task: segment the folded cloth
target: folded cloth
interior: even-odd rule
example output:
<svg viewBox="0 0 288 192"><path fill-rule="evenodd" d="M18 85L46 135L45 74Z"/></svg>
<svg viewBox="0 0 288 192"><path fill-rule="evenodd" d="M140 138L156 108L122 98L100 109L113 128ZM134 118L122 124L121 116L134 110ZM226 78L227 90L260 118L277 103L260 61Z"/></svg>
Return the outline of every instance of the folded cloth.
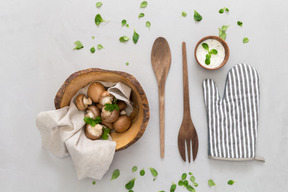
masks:
<svg viewBox="0 0 288 192"><path fill-rule="evenodd" d="M111 137L107 140L98 140L92 141L85 136L83 128L85 124L84 119L84 111L79 111L74 103L77 95L81 93L87 95L88 85L80 90L70 101L70 105L57 110L53 110L39 113L36 118L36 125L38 128L42 137L42 146L55 155L59 157L64 157L70 154L72 159L79 179L89 177L100 180L109 168L114 156L116 147L116 142L112 141ZM131 92L131 88L121 83L112 83L101 82L105 87L115 88L108 92L114 95L112 90L117 91L115 95L116 99L118 94L126 98L125 102L131 106L131 103L129 99ZM121 89L121 87L125 87L125 89Z"/></svg>
<svg viewBox="0 0 288 192"><path fill-rule="evenodd" d="M247 64L238 64L229 71L227 75L223 98L220 98L218 89L214 81L210 79L203 80L204 97L208 120L208 153L209 157L214 159L235 160L251 160L253 159L265 161L264 160L255 156L258 124L259 102L260 95L259 88L259 77L257 71Z"/></svg>

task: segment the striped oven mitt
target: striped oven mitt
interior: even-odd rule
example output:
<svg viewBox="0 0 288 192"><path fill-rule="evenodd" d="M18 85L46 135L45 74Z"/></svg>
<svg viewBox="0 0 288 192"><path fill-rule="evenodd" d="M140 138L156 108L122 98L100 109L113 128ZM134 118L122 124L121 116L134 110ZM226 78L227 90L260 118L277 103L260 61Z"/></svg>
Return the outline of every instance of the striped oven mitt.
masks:
<svg viewBox="0 0 288 192"><path fill-rule="evenodd" d="M259 108L259 79L257 71L247 64L239 64L235 66L228 72L226 82L223 98L220 97L218 89L214 81L210 79L204 80L203 84L205 104L208 118L208 154L210 158L228 160L250 160L255 159L264 161L264 158L255 158L255 149L257 137L258 118Z"/></svg>

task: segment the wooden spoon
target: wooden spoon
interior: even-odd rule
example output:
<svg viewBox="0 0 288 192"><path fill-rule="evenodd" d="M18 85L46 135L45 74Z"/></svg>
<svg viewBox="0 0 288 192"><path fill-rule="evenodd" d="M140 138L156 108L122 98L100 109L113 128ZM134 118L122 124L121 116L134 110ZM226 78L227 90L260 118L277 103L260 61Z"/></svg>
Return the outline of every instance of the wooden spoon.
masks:
<svg viewBox="0 0 288 192"><path fill-rule="evenodd" d="M158 84L159 102L160 132L160 146L161 158L164 158L164 148L165 139L164 141L165 131L165 84L168 73L170 68L171 62L171 53L170 48L166 39L162 37L158 37L155 41L152 48L151 55L151 61L152 65L157 81Z"/></svg>

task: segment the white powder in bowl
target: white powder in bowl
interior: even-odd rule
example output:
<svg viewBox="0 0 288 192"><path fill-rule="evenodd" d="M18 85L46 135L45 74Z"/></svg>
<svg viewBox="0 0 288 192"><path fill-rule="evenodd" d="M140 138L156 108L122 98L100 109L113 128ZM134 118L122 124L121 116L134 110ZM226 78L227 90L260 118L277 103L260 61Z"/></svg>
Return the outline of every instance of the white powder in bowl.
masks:
<svg viewBox="0 0 288 192"><path fill-rule="evenodd" d="M225 55L225 49L223 45L218 41L214 39L207 39L199 44L196 51L196 56L198 60L201 65L207 68L215 68L219 66L224 61ZM204 43L207 43L209 47L209 50L215 49L219 52L216 55L212 54L211 53L210 63L208 66L205 62L206 56L207 53L208 55L208 51L202 47L203 42Z"/></svg>

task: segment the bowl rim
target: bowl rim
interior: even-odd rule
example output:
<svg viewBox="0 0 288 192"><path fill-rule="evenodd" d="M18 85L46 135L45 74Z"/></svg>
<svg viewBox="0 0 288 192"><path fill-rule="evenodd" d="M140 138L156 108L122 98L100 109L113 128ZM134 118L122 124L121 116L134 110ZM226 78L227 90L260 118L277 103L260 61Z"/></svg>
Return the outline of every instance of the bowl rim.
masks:
<svg viewBox="0 0 288 192"><path fill-rule="evenodd" d="M87 73L96 72L112 73L123 76L124 77L133 84L139 94L140 95L143 107L143 119L141 124L140 129L134 139L124 146L120 148L116 149L116 152L127 148L133 144L141 138L145 131L148 123L149 122L150 114L149 105L147 97L142 87L139 82L138 82L134 76L128 73L120 71L107 70L98 68L90 68L86 69L75 72L68 77L64 82L58 91L56 95L54 100L54 104L56 109L60 109L61 103L62 98L65 92L65 90L69 83L75 78L79 76Z"/></svg>
<svg viewBox="0 0 288 192"><path fill-rule="evenodd" d="M230 52L228 45L225 41L226 40L224 40L217 36L206 36L204 37L198 41L198 42L195 47L194 51L194 55L195 59L199 65L205 69L210 70L216 70L222 68L227 62L229 58ZM208 39L214 39L220 42L223 46L225 50L225 56L223 62L218 66L214 68L209 68L202 65L200 63L196 55L196 53L197 49L201 42L205 41L206 40Z"/></svg>

